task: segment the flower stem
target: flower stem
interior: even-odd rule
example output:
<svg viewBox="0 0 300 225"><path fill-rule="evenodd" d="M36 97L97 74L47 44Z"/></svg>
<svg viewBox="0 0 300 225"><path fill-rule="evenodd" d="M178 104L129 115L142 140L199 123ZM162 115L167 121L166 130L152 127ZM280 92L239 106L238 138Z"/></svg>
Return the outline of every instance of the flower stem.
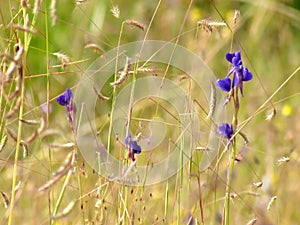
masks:
<svg viewBox="0 0 300 225"><path fill-rule="evenodd" d="M230 206L231 192L232 180L234 167L235 163L236 153L236 139L234 135L234 137L232 140L232 149L231 153L229 157L229 170L227 176L226 196L224 208L224 217L223 224L228 225L230 224ZM233 95L234 105L234 112L232 124L233 124L233 131L234 133L237 129L238 123L239 102L238 90L237 88L234 96Z"/></svg>

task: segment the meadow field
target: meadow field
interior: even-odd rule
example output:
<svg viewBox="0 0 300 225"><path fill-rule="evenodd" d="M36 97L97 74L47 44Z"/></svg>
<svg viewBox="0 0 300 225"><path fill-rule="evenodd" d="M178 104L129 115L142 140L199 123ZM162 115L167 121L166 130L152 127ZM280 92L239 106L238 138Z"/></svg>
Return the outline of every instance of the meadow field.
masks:
<svg viewBox="0 0 300 225"><path fill-rule="evenodd" d="M295 0L126 0L0 0L0 181L0 225L43 224L130 224L242 225L300 225L299 203L300 199L300 99L300 2Z"/></svg>

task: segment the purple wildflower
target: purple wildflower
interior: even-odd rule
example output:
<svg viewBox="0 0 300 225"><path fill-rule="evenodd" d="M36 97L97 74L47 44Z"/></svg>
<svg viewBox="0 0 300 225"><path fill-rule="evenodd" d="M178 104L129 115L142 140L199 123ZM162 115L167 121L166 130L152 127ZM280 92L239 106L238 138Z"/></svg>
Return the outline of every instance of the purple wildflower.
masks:
<svg viewBox="0 0 300 225"><path fill-rule="evenodd" d="M238 52L231 53L227 53L225 57L231 64L232 62L232 66L228 74L225 79L221 79L217 80L216 85L222 90L228 92L230 92L232 88L238 87L239 88L242 95L243 95L243 82L245 82L251 80L253 76L251 72L249 72L248 68L244 67L243 64L240 51L236 51ZM230 78L228 78L233 72L233 78L232 83Z"/></svg>
<svg viewBox="0 0 300 225"><path fill-rule="evenodd" d="M230 140L231 136L232 138L233 133L233 129L232 125L229 125L228 123L224 123L217 128L217 133L218 133L223 136L227 138L227 140Z"/></svg>
<svg viewBox="0 0 300 225"><path fill-rule="evenodd" d="M134 160L135 162L135 160L134 154L140 154L141 152L141 148L137 143L137 141L133 140L131 134L129 134L125 139L125 144L128 149L129 153L128 151L128 158L131 158L133 162Z"/></svg>
<svg viewBox="0 0 300 225"><path fill-rule="evenodd" d="M75 112L76 114L76 109L75 105L72 100L73 100L73 96L72 92L68 87L65 92L57 98L57 102L61 105L66 107L66 111L69 123L72 129L73 129L73 119Z"/></svg>

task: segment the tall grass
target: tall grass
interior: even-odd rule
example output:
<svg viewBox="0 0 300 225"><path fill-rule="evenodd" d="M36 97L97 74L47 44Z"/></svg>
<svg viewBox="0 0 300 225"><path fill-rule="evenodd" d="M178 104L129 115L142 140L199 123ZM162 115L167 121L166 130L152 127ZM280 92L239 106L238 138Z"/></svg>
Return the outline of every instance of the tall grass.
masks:
<svg viewBox="0 0 300 225"><path fill-rule="evenodd" d="M299 197L299 117L299 67L300 37L299 26L300 16L298 3L290 1L140 1L131 0L118 2L89 0L85 1L23 1L9 0L1 2L0 13L0 81L1 85L0 138L0 224L223 224L272 224L297 224L300 220L297 207ZM209 133L208 115L209 105L200 89L196 89L193 80L177 68L172 67L172 54L168 65L139 62L130 66L130 72L119 81L121 71L117 68L109 81L98 94L96 115L97 137L101 138L110 153L130 167L133 174L137 167L159 162L171 154L173 145L183 149L184 140L177 141L180 124L176 111L171 104L155 98L144 99L136 105L130 103L124 128L126 134L115 134L113 127L114 106L117 96L125 85L131 84L131 99L137 90L136 83L141 77L159 77L171 80L184 90L197 104L199 120L201 125L201 139L188 163L181 168L177 174L162 182L151 185L132 186L119 182L110 181L99 175L85 160L76 147L76 137L69 125L64 108L57 104L56 99L69 87L75 92L81 78L89 66L106 52L128 42L152 39L169 41L187 48L199 55L219 79L226 75L229 67L224 58L225 52L241 50L244 62L253 74L253 80L244 85L245 96L240 101L238 126L234 135L234 152L224 150L227 141L220 136L221 147L219 155L205 171L198 170L201 159L209 150L205 148ZM168 138L152 151L142 151L133 164L119 138L133 131L135 135L154 135L161 131L149 129L149 124L157 122L158 117L165 127ZM231 121L234 110L228 109L225 116L227 121ZM240 10L240 16L236 18L235 9ZM240 133L244 134L248 144L241 138ZM181 160L185 157L182 150Z"/></svg>

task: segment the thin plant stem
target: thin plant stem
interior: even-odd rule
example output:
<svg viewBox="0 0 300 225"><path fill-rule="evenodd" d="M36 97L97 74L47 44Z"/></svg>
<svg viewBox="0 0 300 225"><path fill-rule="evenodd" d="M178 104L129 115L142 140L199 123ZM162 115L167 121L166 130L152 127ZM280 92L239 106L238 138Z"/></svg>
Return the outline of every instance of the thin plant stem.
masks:
<svg viewBox="0 0 300 225"><path fill-rule="evenodd" d="M46 101L47 112L46 115L46 125L47 129L49 127L50 119L50 80L49 61L49 45L48 40L49 42L48 16L47 6L45 6L45 12L47 12L45 18L45 38L46 58L46 66L47 64L46 71L46 76L47 80L46 87L47 92ZM50 198L51 195L51 199L49 199L49 212L50 216L52 213L52 209L54 206L54 193L52 192L49 193L49 198ZM49 168L51 174L53 173L52 156L52 152L50 146L48 148ZM51 207L51 201L53 205Z"/></svg>
<svg viewBox="0 0 300 225"><path fill-rule="evenodd" d="M70 168L70 170L68 172L65 180L61 190L57 201L55 206L53 210L53 215L51 216L55 217L62 202L62 200L64 196L66 188L69 182L70 178L72 174L72 168ZM51 220L51 224L54 224L54 220Z"/></svg>
<svg viewBox="0 0 300 225"><path fill-rule="evenodd" d="M15 197L15 191L17 180L17 175L18 161L21 143L22 129L22 123L24 107L25 86L25 82L24 75L25 77L26 60L26 56L28 49L29 45L28 40L28 33L24 31L24 53L22 61L22 78L21 83L22 81L21 90L21 94L20 99L21 97L21 102L19 112L19 117L17 139L15 154L14 164L13 168L12 183L11 194L10 205L9 214L8 225L12 225L14 211ZM24 24L26 23L27 10L25 6L22 9Z"/></svg>
<svg viewBox="0 0 300 225"><path fill-rule="evenodd" d="M112 105L110 115L110 120L109 124L108 137L107 150L108 154L110 153L111 141L112 130L113 120L114 109L115 105L116 91L116 85L113 85L112 101ZM123 20L121 27L118 40L117 53L115 66L114 83L117 79L118 68L119 54L119 49L124 26L124 22Z"/></svg>
<svg viewBox="0 0 300 225"><path fill-rule="evenodd" d="M235 163L236 153L236 138L235 138L231 141L232 147L232 151L230 155L229 153L229 169L227 177L226 193L225 204L225 208L224 223L225 225L229 225L230 223L230 208L231 190L232 180L234 167ZM237 87L234 94L234 90L233 92L233 96L234 112L232 124L233 124L233 131L237 130L238 122L239 102L239 97L238 93L239 89Z"/></svg>

